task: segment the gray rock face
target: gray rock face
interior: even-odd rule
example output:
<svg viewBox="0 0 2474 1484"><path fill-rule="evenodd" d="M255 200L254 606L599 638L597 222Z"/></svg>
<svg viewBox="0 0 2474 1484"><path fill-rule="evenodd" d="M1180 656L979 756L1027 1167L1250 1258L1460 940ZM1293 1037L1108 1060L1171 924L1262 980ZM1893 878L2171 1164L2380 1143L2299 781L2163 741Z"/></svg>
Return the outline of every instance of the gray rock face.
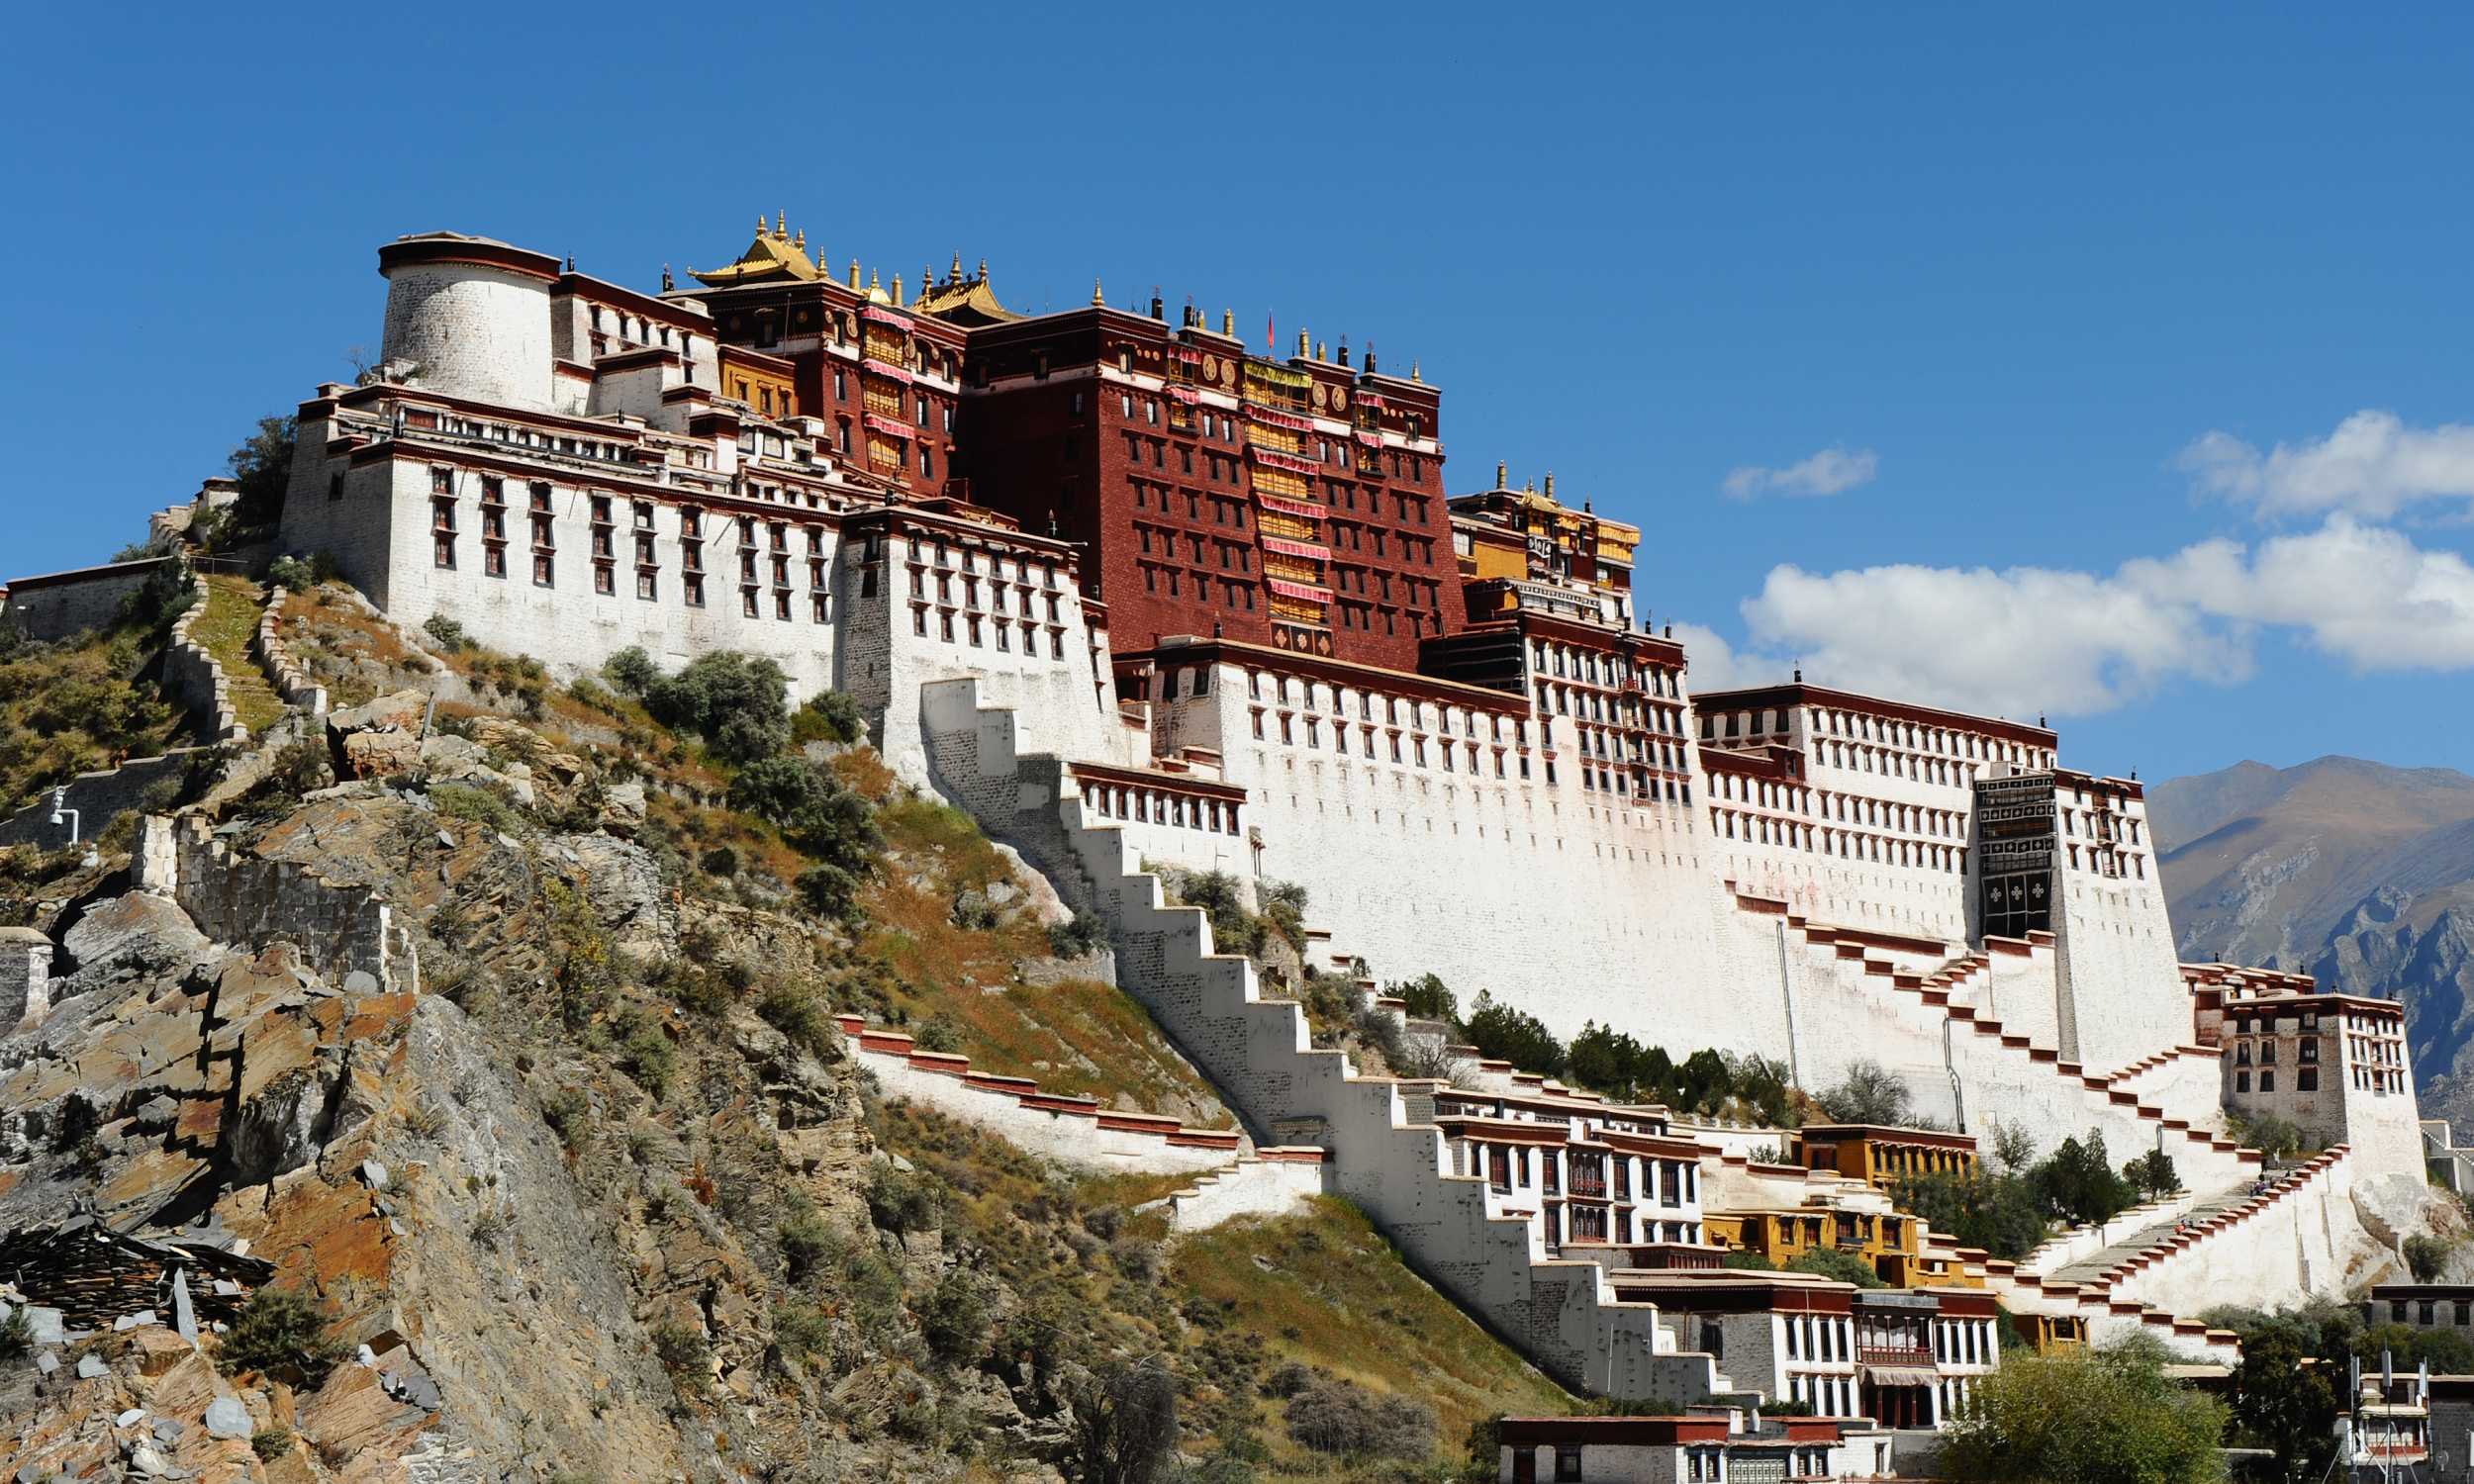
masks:
<svg viewBox="0 0 2474 1484"><path fill-rule="evenodd" d="M204 1424L210 1436L220 1438L249 1438L255 1430L246 1407L236 1397L219 1397L208 1405L204 1414Z"/></svg>

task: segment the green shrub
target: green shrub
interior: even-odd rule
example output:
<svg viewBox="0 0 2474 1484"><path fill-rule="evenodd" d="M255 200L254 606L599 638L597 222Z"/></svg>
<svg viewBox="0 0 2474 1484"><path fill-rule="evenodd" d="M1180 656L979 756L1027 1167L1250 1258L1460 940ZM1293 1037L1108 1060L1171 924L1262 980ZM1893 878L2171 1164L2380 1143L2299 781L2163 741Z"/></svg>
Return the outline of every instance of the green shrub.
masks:
<svg viewBox="0 0 2474 1484"><path fill-rule="evenodd" d="M660 678L660 670L640 646L629 646L613 655L603 666L603 675L623 694L642 698Z"/></svg>
<svg viewBox="0 0 2474 1484"><path fill-rule="evenodd" d="M867 800L843 784L829 769L792 756L766 757L743 766L730 785L730 805L779 826L786 840L811 858L856 877L868 873L884 843Z"/></svg>
<svg viewBox="0 0 2474 1484"><path fill-rule="evenodd" d="M654 717L667 725L701 734L716 756L735 763L752 762L780 751L790 740L792 732L785 694L789 678L775 662L730 651L715 651L700 656L673 676L644 678L643 669L622 652L628 663L624 674L610 672L622 689L637 690Z"/></svg>
<svg viewBox="0 0 2474 1484"><path fill-rule="evenodd" d="M1394 982L1386 985L1386 992L1404 1000L1404 1013L1411 1018L1449 1022L1457 1018L1458 1008L1456 995L1436 974L1428 973L1413 980Z"/></svg>
<svg viewBox="0 0 2474 1484"><path fill-rule="evenodd" d="M261 1462L271 1462L288 1454L295 1444L295 1435L288 1429L277 1427L254 1432L250 1439L251 1450Z"/></svg>
<svg viewBox="0 0 2474 1484"><path fill-rule="evenodd" d="M861 880L849 871L828 865L813 867L800 874L795 882L801 898L810 911L828 921L853 921L857 914L857 894Z"/></svg>
<svg viewBox="0 0 2474 1484"><path fill-rule="evenodd" d="M857 702L845 693L828 690L809 699L792 718L792 739L796 744L819 740L846 743L860 741L866 735L866 720Z"/></svg>
<svg viewBox="0 0 2474 1484"><path fill-rule="evenodd" d="M914 1048L921 1051L950 1054L961 1051L963 1041L961 1026L950 1014L941 1011L911 1029Z"/></svg>
<svg viewBox="0 0 2474 1484"><path fill-rule="evenodd" d="M1424 1458L1434 1449L1436 1418L1432 1406L1402 1397L1379 1394L1341 1378L1315 1377L1286 1401L1285 1428L1291 1439L1316 1452L1362 1457Z"/></svg>
<svg viewBox="0 0 2474 1484"><path fill-rule="evenodd" d="M580 1088L568 1086L558 1088L542 1101L542 1118L571 1150L581 1146L588 1131L592 1108L588 1095Z"/></svg>
<svg viewBox="0 0 2474 1484"><path fill-rule="evenodd" d="M2422 1283L2434 1283L2446 1266L2454 1244L2420 1234L2407 1237L2403 1245L2403 1253L2415 1282Z"/></svg>
<svg viewBox="0 0 2474 1484"><path fill-rule="evenodd" d="M714 847L704 852L699 861L700 868L707 874L726 879L735 876L740 868L740 859L735 849L725 844Z"/></svg>
<svg viewBox="0 0 2474 1484"><path fill-rule="evenodd" d="M758 1016L803 1049L822 1060L830 1060L838 1054L838 1031L822 998L809 986L781 981L768 988L755 1007Z"/></svg>
<svg viewBox="0 0 2474 1484"><path fill-rule="evenodd" d="M267 581L291 594L305 593L315 582L315 576L309 564L289 555L276 558L267 570Z"/></svg>
<svg viewBox="0 0 2474 1484"><path fill-rule="evenodd" d="M1085 959L1106 945L1105 925L1097 915L1085 909L1077 909L1070 921L1053 925L1048 930L1050 949L1055 956L1065 959Z"/></svg>
<svg viewBox="0 0 2474 1484"><path fill-rule="evenodd" d="M989 1348L991 1334L987 1293L976 1275L964 1267L951 1268L919 1302L915 1312L922 1336L935 1355L951 1364L964 1365L976 1362Z"/></svg>
<svg viewBox="0 0 2474 1484"><path fill-rule="evenodd" d="M1860 1288L1878 1288L1886 1286L1872 1265L1857 1254L1833 1249L1815 1249L1804 1253L1787 1264L1787 1271L1805 1273L1854 1284Z"/></svg>
<svg viewBox="0 0 2474 1484"><path fill-rule="evenodd" d="M318 1386L346 1352L346 1346L327 1335L327 1318L315 1297L300 1289L260 1288L244 1305L222 1339L221 1357L227 1369L298 1373L308 1387Z"/></svg>
<svg viewBox="0 0 2474 1484"><path fill-rule="evenodd" d="M466 784L438 784L428 789L428 799L438 815L474 823L497 833L514 834L523 828L524 821L511 802L493 789Z"/></svg>
<svg viewBox="0 0 2474 1484"><path fill-rule="evenodd" d="M926 1171L903 1171L887 1159L873 1164L866 1196L873 1222L880 1228L902 1234L938 1229L943 1219L942 1184Z"/></svg>
<svg viewBox="0 0 2474 1484"><path fill-rule="evenodd" d="M22 1304L13 1309L6 1321L0 1321L0 1360L13 1361L23 1358L31 1352L34 1344L32 1324Z"/></svg>
<svg viewBox="0 0 2474 1484"><path fill-rule="evenodd" d="M679 1071L679 1053L659 1020L640 1010L630 1010L617 1026L619 1042L616 1061L657 1103L667 1095Z"/></svg>
<svg viewBox="0 0 2474 1484"><path fill-rule="evenodd" d="M470 647L471 642L460 623L444 613L433 613L424 624L425 632L449 654L460 653Z"/></svg>

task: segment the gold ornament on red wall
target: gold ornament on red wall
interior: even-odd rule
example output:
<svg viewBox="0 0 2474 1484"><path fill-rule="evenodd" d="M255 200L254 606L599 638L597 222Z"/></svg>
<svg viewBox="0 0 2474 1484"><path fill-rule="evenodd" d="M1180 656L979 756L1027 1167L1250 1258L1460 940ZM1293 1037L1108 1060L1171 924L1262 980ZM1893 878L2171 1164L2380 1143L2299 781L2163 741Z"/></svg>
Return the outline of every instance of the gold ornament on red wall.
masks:
<svg viewBox="0 0 2474 1484"><path fill-rule="evenodd" d="M1215 381L1219 378L1220 365L1219 358L1214 355L1206 354L1203 359L1202 366L1204 380Z"/></svg>
<svg viewBox="0 0 2474 1484"><path fill-rule="evenodd" d="M1336 412L1345 412L1349 404L1348 394L1345 388L1334 388L1331 392L1331 407Z"/></svg>
<svg viewBox="0 0 2474 1484"><path fill-rule="evenodd" d="M1313 404L1318 410L1326 407L1328 400L1328 391L1321 383L1317 382L1312 386L1311 399Z"/></svg>

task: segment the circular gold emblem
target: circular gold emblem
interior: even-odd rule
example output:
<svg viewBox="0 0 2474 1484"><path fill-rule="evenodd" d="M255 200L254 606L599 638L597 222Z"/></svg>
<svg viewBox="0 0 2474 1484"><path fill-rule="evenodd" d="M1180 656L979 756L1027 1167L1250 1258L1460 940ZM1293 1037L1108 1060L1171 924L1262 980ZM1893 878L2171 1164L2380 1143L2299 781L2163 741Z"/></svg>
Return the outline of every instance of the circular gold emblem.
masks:
<svg viewBox="0 0 2474 1484"><path fill-rule="evenodd" d="M1324 408L1328 400L1328 394L1326 388L1318 382L1312 386L1312 403L1318 409Z"/></svg>
<svg viewBox="0 0 2474 1484"><path fill-rule="evenodd" d="M1219 372L1219 359L1214 355L1206 354L1202 363L1205 380L1217 380Z"/></svg>
<svg viewBox="0 0 2474 1484"><path fill-rule="evenodd" d="M1331 393L1331 405L1334 411L1345 411L1349 404L1348 392L1342 388L1334 388Z"/></svg>

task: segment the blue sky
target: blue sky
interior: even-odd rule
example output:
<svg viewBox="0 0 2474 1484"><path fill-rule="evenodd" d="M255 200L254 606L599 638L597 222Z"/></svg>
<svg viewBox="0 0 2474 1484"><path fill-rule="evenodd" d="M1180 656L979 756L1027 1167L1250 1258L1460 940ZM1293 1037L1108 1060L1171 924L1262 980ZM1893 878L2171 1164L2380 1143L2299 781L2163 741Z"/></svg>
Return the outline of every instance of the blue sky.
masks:
<svg viewBox="0 0 2474 1484"><path fill-rule="evenodd" d="M1690 627L1699 686L1805 662L1809 679L2054 719L2075 765L2147 777L2334 752L2474 769L2470 387L2474 12L2448 7L1823 8L1568 15L1504 7L1345 8L1300 21L1208 8L977 10L951 5L915 11L774 8L737 31L698 10L347 7L227 15L49 7L18 19L7 58L0 427L15 458L7 573L99 560L208 473L257 415L287 409L379 332L375 245L398 232L453 228L572 255L585 270L638 286L736 255L761 209L888 274L983 257L1016 309L1164 295L1365 347L1441 385L1455 490L1487 484L1497 458L1642 525L1641 604Z"/></svg>

